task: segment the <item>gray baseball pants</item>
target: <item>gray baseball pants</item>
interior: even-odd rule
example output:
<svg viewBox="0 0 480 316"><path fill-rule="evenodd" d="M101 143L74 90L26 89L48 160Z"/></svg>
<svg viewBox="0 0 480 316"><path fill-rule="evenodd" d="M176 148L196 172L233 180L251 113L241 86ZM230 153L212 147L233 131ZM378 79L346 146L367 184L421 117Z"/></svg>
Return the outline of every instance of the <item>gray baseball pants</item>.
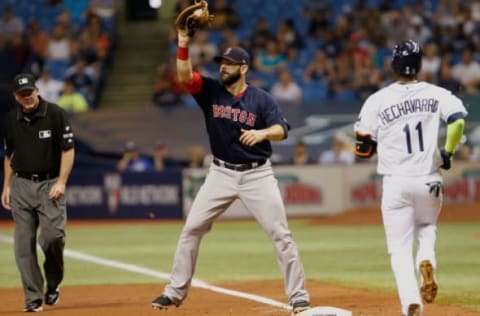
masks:
<svg viewBox="0 0 480 316"><path fill-rule="evenodd" d="M235 199L239 198L261 226L271 240L275 250L278 263L283 276L286 295L290 304L300 300L309 301L309 296L305 288L305 279L304 272L296 244L288 227L286 214L281 195L270 162L257 168L242 172L231 170L211 164L208 176L196 196L178 242L169 284L165 288L164 294L178 304L186 298L195 269L201 239L210 230L215 219L222 214Z"/></svg>
<svg viewBox="0 0 480 316"><path fill-rule="evenodd" d="M64 196L58 200L52 200L48 198L49 191L57 179L52 179L39 182L35 182L14 176L11 183L10 193L11 197L12 215L15 223L14 248L16 263L20 274L24 292L26 304L43 298L44 290L44 279L38 263L36 246L37 242L37 231L40 226L40 233L38 237L38 241L45 256L45 260L43 266L47 287L53 289L57 287L63 279L64 270L63 253L65 243L66 201Z"/></svg>

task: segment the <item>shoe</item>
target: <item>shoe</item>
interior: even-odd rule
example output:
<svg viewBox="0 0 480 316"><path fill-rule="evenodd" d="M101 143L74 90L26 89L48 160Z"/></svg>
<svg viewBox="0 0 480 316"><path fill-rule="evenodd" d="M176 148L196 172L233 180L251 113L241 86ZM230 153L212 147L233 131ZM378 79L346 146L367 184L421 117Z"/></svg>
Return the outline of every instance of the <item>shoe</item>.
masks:
<svg viewBox="0 0 480 316"><path fill-rule="evenodd" d="M300 300L301 301L297 301L292 304L292 310L294 315L304 311L308 309L310 309L310 304L308 301Z"/></svg>
<svg viewBox="0 0 480 316"><path fill-rule="evenodd" d="M58 303L59 301L59 289L57 288L53 290L47 290L44 300L47 305L54 305Z"/></svg>
<svg viewBox="0 0 480 316"><path fill-rule="evenodd" d="M408 308L408 312L407 316L420 316L420 309L421 309L419 304L410 304Z"/></svg>
<svg viewBox="0 0 480 316"><path fill-rule="evenodd" d="M43 311L42 302L42 300L36 300L34 301L29 303L25 305L23 311L26 312L39 312Z"/></svg>
<svg viewBox="0 0 480 316"><path fill-rule="evenodd" d="M178 305L173 302L170 298L165 295L162 294L162 295L156 298L152 301L152 308L157 309L168 309L168 307L175 306L179 307L178 306Z"/></svg>
<svg viewBox="0 0 480 316"><path fill-rule="evenodd" d="M435 280L434 272L432 264L429 260L425 260L420 263L420 271L422 279L422 285L420 289L421 295L424 302L429 303L433 302L437 294L438 286Z"/></svg>

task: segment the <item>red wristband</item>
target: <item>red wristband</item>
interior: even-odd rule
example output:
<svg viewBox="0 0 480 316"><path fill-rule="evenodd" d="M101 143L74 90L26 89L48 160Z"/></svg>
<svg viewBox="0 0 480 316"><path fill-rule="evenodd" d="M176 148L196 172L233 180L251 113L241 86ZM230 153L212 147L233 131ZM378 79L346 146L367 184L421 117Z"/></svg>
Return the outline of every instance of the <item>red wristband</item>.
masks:
<svg viewBox="0 0 480 316"><path fill-rule="evenodd" d="M182 60L187 60L189 57L189 51L188 47L180 47L179 45L177 52L177 59Z"/></svg>

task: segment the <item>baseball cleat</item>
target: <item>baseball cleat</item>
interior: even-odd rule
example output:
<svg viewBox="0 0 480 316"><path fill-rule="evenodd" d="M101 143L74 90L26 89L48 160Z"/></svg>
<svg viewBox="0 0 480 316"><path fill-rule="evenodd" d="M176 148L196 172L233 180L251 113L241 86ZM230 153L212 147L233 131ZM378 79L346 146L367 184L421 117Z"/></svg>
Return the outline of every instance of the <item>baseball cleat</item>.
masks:
<svg viewBox="0 0 480 316"><path fill-rule="evenodd" d="M170 298L165 295L162 294L162 295L156 298L152 301L152 308L155 309L168 309L168 307L175 306L177 306Z"/></svg>
<svg viewBox="0 0 480 316"><path fill-rule="evenodd" d="M422 279L422 285L420 289L421 295L424 302L429 303L433 302L437 294L438 286L435 280L434 271L432 264L429 260L425 260L420 263L420 271Z"/></svg>
<svg viewBox="0 0 480 316"><path fill-rule="evenodd" d="M26 312L43 312L42 301L41 299L32 302L25 305L23 311Z"/></svg>
<svg viewBox="0 0 480 316"><path fill-rule="evenodd" d="M292 309L293 315L299 314L300 313L310 308L310 304L308 301L300 300L301 301L297 301L292 304Z"/></svg>
<svg viewBox="0 0 480 316"><path fill-rule="evenodd" d="M408 312L407 316L420 316L420 311L421 309L419 304L410 304L408 308Z"/></svg>
<svg viewBox="0 0 480 316"><path fill-rule="evenodd" d="M59 295L60 297L59 289L57 288L53 290L48 290L45 295L45 304L50 305L56 305L59 301Z"/></svg>

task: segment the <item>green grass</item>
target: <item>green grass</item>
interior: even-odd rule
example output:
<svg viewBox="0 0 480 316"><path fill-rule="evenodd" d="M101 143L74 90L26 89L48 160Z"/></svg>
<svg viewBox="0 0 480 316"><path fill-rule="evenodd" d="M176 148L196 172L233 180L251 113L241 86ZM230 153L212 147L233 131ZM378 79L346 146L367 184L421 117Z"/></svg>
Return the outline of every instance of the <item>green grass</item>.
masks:
<svg viewBox="0 0 480 316"><path fill-rule="evenodd" d="M305 220L290 220L290 227L299 248L308 280L319 280L346 286L395 294L396 290L386 250L383 227L378 225L354 226L309 226ZM211 233L206 235L201 245L200 254L195 276L206 281L282 279L271 243L256 222L216 222ZM170 272L177 240L183 223L166 223L158 222L157 226L135 224L95 226L91 227L70 225L67 231L67 248L92 255L119 261L165 272ZM480 264L479 239L480 227L478 222L440 224L438 232L437 257L439 268L437 277L442 287L437 302L452 304L480 310ZM158 279L66 258L66 272L64 285L107 284L160 283ZM14 262L12 245L0 243L0 287L18 287L20 283ZM1 229L0 234L12 235L12 230Z"/></svg>

